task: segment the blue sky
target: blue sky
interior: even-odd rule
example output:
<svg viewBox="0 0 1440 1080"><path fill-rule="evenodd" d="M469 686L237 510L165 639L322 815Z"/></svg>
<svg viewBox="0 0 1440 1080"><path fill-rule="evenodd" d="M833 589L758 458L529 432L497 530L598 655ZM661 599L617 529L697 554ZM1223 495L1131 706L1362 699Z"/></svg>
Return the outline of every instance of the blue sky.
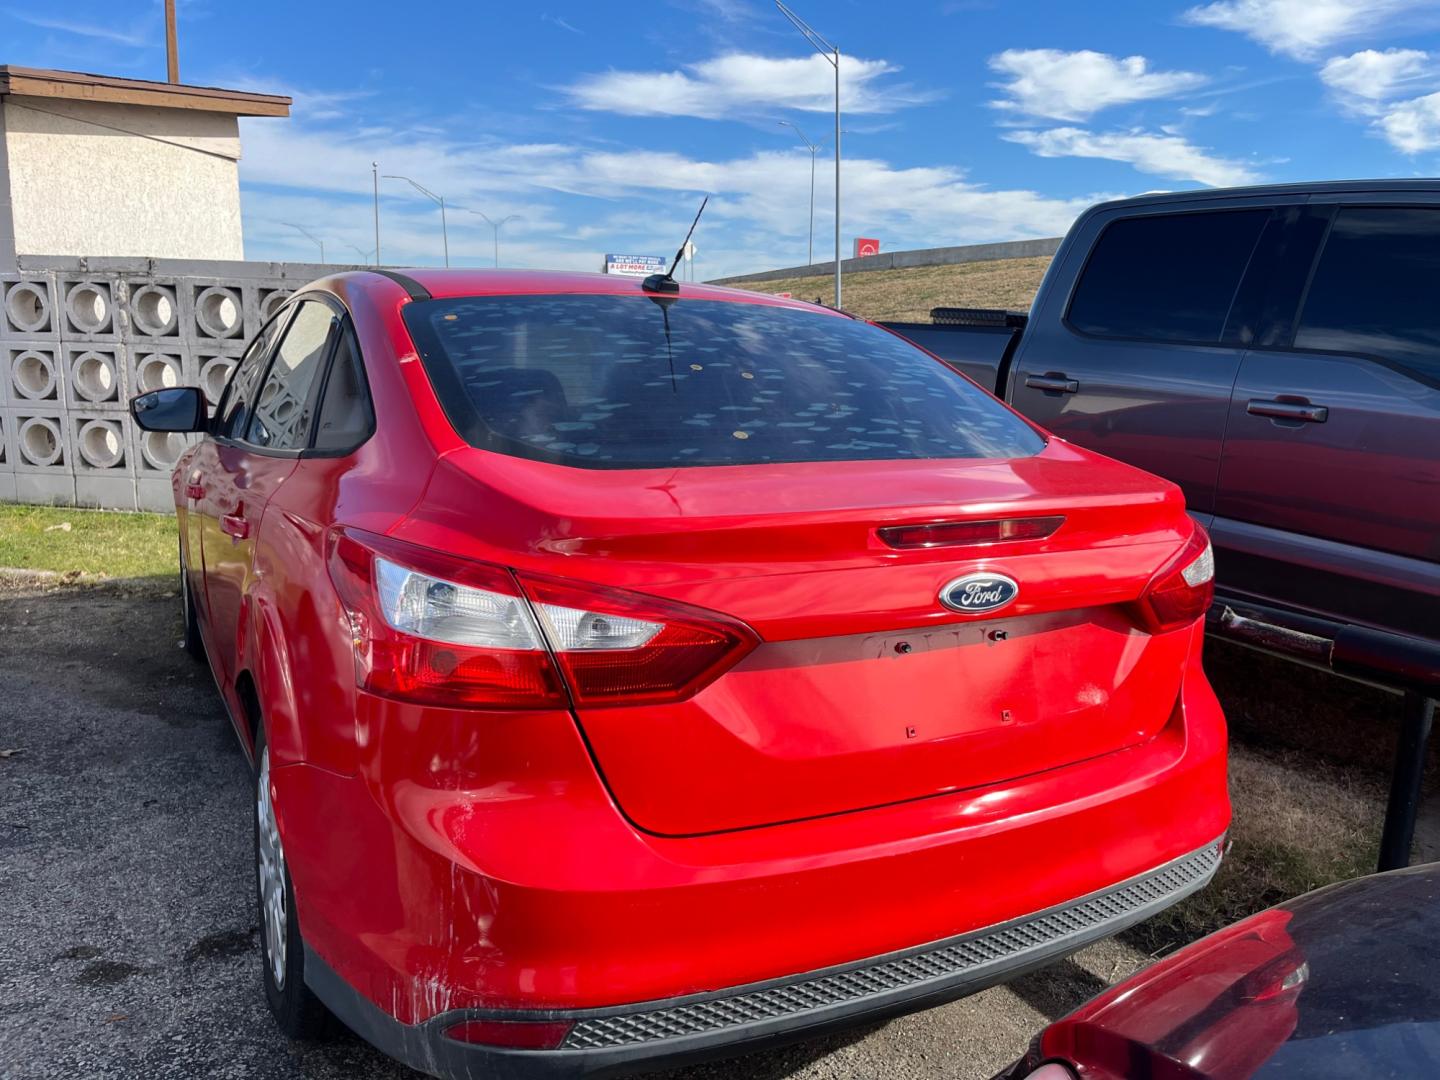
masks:
<svg viewBox="0 0 1440 1080"><path fill-rule="evenodd" d="M371 160L447 196L453 263L488 265L492 231L479 216L519 215L502 232L502 261L509 265L597 269L603 252L673 253L703 193L713 197L696 237L701 278L805 262L811 158L786 120L821 140L815 210L816 258L832 247L832 71L767 0L676 0L509 3L313 4L180 0L182 75L185 81L293 94L292 118L242 120L246 255L262 259L314 258L315 246L283 222L297 222L326 240L329 259L357 261L372 248ZM1016 0L794 0L792 6L842 49L844 240L866 234L891 250L1060 234L1084 205L1108 196L1209 185L1340 177L1435 175L1440 153L1440 4L1437 0L1150 0L1100 5ZM0 62L163 79L161 5L72 0L63 5L0 4ZM382 246L386 263L439 263L439 212L403 183L382 180Z"/></svg>

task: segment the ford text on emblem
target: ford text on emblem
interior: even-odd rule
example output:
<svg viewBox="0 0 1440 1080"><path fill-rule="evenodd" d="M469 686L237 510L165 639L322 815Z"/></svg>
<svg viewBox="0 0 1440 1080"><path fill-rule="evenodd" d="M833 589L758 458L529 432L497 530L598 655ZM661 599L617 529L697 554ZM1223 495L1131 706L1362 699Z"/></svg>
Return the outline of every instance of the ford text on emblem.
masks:
<svg viewBox="0 0 1440 1080"><path fill-rule="evenodd" d="M982 613L994 611L1007 605L1017 597L1019 590L1017 583L1006 575L995 573L974 573L951 581L940 590L939 599L946 606L962 613Z"/></svg>

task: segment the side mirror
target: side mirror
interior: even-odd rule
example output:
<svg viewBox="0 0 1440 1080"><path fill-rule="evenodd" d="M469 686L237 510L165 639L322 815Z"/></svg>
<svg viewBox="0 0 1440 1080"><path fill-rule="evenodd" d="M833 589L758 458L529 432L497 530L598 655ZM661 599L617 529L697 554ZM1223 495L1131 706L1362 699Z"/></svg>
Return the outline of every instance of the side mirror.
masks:
<svg viewBox="0 0 1440 1080"><path fill-rule="evenodd" d="M202 432L208 429L205 400L201 389L190 387L168 387L139 395L131 400L130 411L137 425L144 431L176 433Z"/></svg>

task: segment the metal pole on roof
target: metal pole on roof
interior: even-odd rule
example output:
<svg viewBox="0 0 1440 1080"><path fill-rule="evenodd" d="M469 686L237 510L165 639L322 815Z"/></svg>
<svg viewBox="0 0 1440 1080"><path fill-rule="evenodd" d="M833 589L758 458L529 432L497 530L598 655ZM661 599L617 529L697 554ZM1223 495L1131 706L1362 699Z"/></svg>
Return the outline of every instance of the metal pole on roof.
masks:
<svg viewBox="0 0 1440 1080"><path fill-rule="evenodd" d="M168 81L172 84L180 83L179 71L175 5L175 0L165 0L165 14Z"/></svg>

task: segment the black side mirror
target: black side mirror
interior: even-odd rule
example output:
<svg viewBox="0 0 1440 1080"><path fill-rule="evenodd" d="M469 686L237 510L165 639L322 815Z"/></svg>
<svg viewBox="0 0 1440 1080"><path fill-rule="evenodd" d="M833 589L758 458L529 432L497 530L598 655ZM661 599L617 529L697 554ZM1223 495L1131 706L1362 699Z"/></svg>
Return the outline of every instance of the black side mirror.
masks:
<svg viewBox="0 0 1440 1080"><path fill-rule="evenodd" d="M136 424L145 431L179 433L202 432L208 429L205 399L201 389L190 387L168 387L139 395L131 400L130 409Z"/></svg>

